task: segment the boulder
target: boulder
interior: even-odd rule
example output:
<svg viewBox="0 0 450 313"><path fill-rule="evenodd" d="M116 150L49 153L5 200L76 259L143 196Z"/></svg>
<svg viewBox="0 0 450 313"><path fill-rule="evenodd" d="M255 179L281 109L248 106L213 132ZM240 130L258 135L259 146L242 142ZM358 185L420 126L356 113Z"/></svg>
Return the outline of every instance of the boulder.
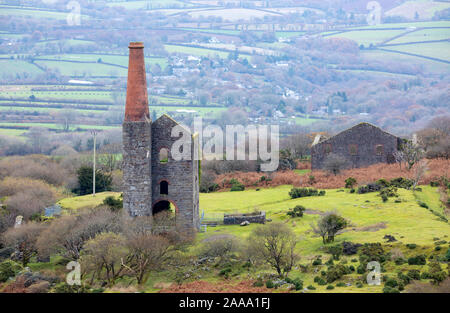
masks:
<svg viewBox="0 0 450 313"><path fill-rule="evenodd" d="M241 223L240 226L246 226L250 225L250 222L249 221L245 221Z"/></svg>

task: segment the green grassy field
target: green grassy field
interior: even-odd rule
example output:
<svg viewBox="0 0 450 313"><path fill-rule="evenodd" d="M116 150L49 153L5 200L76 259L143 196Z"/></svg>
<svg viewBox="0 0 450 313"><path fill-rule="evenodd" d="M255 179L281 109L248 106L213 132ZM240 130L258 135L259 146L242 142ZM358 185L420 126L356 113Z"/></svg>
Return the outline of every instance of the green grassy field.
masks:
<svg viewBox="0 0 450 313"><path fill-rule="evenodd" d="M68 12L61 12L32 9L25 9L20 7L8 6L0 5L0 15L16 16L31 17L38 18L53 19L62 20L66 20ZM81 15L81 19L88 18L86 15Z"/></svg>
<svg viewBox="0 0 450 313"><path fill-rule="evenodd" d="M1 124L0 122L0 127L40 127L50 129L60 129L61 127L60 125L49 123L6 123L2 122ZM73 130L78 128L83 129L93 129L104 130L116 128L115 126L109 126L89 125L73 125L71 129Z"/></svg>
<svg viewBox="0 0 450 313"><path fill-rule="evenodd" d="M57 70L63 75L74 77L79 77L100 76L105 77L116 76L120 76L125 77L127 74L127 69L104 64L98 63L76 63L60 61L48 61L36 60L35 63L43 67Z"/></svg>
<svg viewBox="0 0 450 313"><path fill-rule="evenodd" d="M99 58L103 62L115 64L128 67L128 55L119 55L97 54L59 54L57 55L47 55L39 56L38 60L39 59L53 59L62 61L66 60L73 61L77 61L98 62ZM158 57L146 57L145 60L146 65L152 65L159 64L163 68L167 66L167 59Z"/></svg>
<svg viewBox="0 0 450 313"><path fill-rule="evenodd" d="M365 51L361 51L361 56L365 58L369 61L374 60L388 60L392 62L400 62L404 63L406 62L424 67L425 71L429 71L439 73L447 73L450 69L450 65L437 61L420 58L414 56L402 55L397 53L386 51L374 50ZM390 49L395 47L389 47Z"/></svg>
<svg viewBox="0 0 450 313"><path fill-rule="evenodd" d="M450 51L450 42L437 42L435 43L428 43L409 45L400 46L386 47L390 50L411 53L424 56L436 58L448 61L450 61L450 54L444 51Z"/></svg>
<svg viewBox="0 0 450 313"><path fill-rule="evenodd" d="M322 239L311 232L311 223L315 222L320 218L319 214L331 210L335 210L351 222L351 226L337 236L336 243L347 241L360 243L385 242L383 238L387 234L395 236L399 241L389 245L385 245L385 249L399 248L407 256L416 255L420 251L408 250L404 244L414 243L418 245L421 253L433 251L435 238L446 238L450 236L450 225L440 220L428 210L419 206L416 197L418 193L432 206L437 205L439 200L437 189L427 186L422 186L423 191L415 194L411 191L399 188L399 195L400 203L396 203L391 199L384 204L377 193L362 194L351 194L346 190L326 190L326 195L322 197L308 197L291 200L288 194L292 186L280 186L274 188L236 192L219 192L207 194L200 194L200 210L205 212L205 217L221 218L224 213L249 212L256 210L262 210L266 212L268 218L287 224L299 236L300 240L297 246L297 252L302 256L300 264L308 264L319 255L324 255ZM238 225L209 227L206 232L197 234L197 242L201 242L212 236L233 235L244 241L257 225L252 224L246 227L242 227ZM101 204L105 197L111 195L119 196L119 193L100 193L95 198L90 195L64 199L59 202L64 208L75 210L86 207L91 207ZM336 288L331 292L381 292L382 286L365 286L360 289L355 287L354 283L360 275L356 274L348 274L341 281L352 282L352 286ZM314 292L329 292L325 286L319 286L312 281L316 274L293 271L291 277L300 277L304 282L305 287L312 284L318 289ZM286 215L287 210L297 205L301 205L310 210L301 218L291 218ZM159 273L147 282L147 291L155 291L153 284L159 281L167 281L169 273ZM385 265L386 271L383 275L395 276L399 267L388 261ZM218 282L218 277L207 273L203 280ZM402 265L401 270L413 269L419 267L412 265ZM344 257L340 260L350 261L351 257ZM239 276L235 279L245 279Z"/></svg>
<svg viewBox="0 0 450 313"><path fill-rule="evenodd" d="M362 31L351 31L333 35L327 37L336 38L344 38L352 40L356 42L360 45L367 47L371 44L375 45L395 36L399 35L405 32L404 30L366 30Z"/></svg>
<svg viewBox="0 0 450 313"><path fill-rule="evenodd" d="M450 21L425 21L423 22L415 22L393 23L385 23L374 25L360 27L356 27L354 28L361 29L375 29L396 28L403 28L405 29L411 27L419 27L417 28L424 27L450 27ZM351 29L353 28L348 28Z"/></svg>
<svg viewBox="0 0 450 313"><path fill-rule="evenodd" d="M450 38L450 28L446 29L424 29L412 32L405 35L394 40L388 42L388 44L396 44L413 42L426 41L438 40L442 40Z"/></svg>
<svg viewBox="0 0 450 313"><path fill-rule="evenodd" d="M34 75L41 74L44 72L35 65L25 61L19 60L0 60L0 76L5 78L10 77L14 77L17 75L21 75L25 73L29 75Z"/></svg>
<svg viewBox="0 0 450 313"><path fill-rule="evenodd" d="M42 91L36 90L19 90L15 91L0 91L0 97L13 98L28 98L33 95L39 100L74 100L75 104L77 100L96 100L101 101L112 102L111 92L107 91L71 91L61 90L57 91L47 90Z"/></svg>

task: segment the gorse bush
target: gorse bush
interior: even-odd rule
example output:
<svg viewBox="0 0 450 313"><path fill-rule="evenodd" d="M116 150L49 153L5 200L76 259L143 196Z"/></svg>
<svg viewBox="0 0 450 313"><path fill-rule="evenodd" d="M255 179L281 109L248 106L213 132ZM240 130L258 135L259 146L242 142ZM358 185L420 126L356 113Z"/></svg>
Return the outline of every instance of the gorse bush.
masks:
<svg viewBox="0 0 450 313"><path fill-rule="evenodd" d="M352 188L357 184L357 180L355 178L351 177L350 177L345 180L345 188Z"/></svg>
<svg viewBox="0 0 450 313"><path fill-rule="evenodd" d="M318 189L310 188L292 188L290 192L289 191L289 196L293 199L297 198L313 196L324 196L326 192L324 190L320 191L316 190Z"/></svg>
<svg viewBox="0 0 450 313"><path fill-rule="evenodd" d="M230 180L231 187L230 191L243 191L245 190L245 186L236 179L234 179L234 178Z"/></svg>
<svg viewBox="0 0 450 313"><path fill-rule="evenodd" d="M123 208L123 203L122 194L117 200L114 196L109 196L104 199L103 204L109 207L110 210L114 212L119 211Z"/></svg>
<svg viewBox="0 0 450 313"><path fill-rule="evenodd" d="M386 179L380 179L375 182L368 184L364 186L360 186L357 191L358 194L363 194L373 192L380 191L387 188L389 190L385 193L396 193L396 190L393 188L397 188L410 189L413 185L413 181L402 177L398 177L400 178L395 178L388 182Z"/></svg>
<svg viewBox="0 0 450 313"><path fill-rule="evenodd" d="M22 268L19 264L11 260L8 260L1 263L0 264L0 282L6 282L10 277L14 277Z"/></svg>
<svg viewBox="0 0 450 313"><path fill-rule="evenodd" d="M424 255L416 255L418 256L408 258L408 264L411 265L425 265L426 263L426 256Z"/></svg>
<svg viewBox="0 0 450 313"><path fill-rule="evenodd" d="M305 207L301 206L302 205L298 205L293 208L289 209L289 212L288 210L287 215L294 218L297 217L302 217L304 213L305 209L306 211Z"/></svg>
<svg viewBox="0 0 450 313"><path fill-rule="evenodd" d="M381 264L387 261L389 257L389 254L385 252L381 243L367 243L365 244L359 248L359 257L360 265L365 272L366 268L366 267L368 263L372 261L376 261L380 263Z"/></svg>

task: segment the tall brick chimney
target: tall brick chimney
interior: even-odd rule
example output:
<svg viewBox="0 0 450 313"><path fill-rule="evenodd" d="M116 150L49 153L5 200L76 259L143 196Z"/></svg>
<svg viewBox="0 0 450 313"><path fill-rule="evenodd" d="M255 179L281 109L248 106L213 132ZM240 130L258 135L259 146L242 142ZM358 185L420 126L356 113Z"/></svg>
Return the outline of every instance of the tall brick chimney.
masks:
<svg viewBox="0 0 450 313"><path fill-rule="evenodd" d="M148 98L145 68L144 53L144 46L142 42L130 42L129 47L129 59L128 72L127 91L125 113L125 121L141 121L146 119L144 118L149 118Z"/></svg>
<svg viewBox="0 0 450 313"><path fill-rule="evenodd" d="M129 64L125 116L123 124L123 206L130 216L138 216L151 215L152 195L151 172L151 150L152 144L151 127L152 123L149 116L148 100L143 48L144 49L143 43L139 42L131 42L129 46Z"/></svg>

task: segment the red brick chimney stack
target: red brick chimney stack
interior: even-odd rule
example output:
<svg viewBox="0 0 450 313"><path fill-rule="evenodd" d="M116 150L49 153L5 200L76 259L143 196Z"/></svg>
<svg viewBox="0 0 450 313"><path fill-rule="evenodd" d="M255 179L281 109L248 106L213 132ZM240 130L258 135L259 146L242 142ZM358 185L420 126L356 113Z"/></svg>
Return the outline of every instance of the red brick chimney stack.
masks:
<svg viewBox="0 0 450 313"><path fill-rule="evenodd" d="M150 119L149 112L147 88L144 55L144 46L142 42L130 42L129 47L129 59L128 74L127 91L125 113L125 121L145 121L146 119Z"/></svg>

